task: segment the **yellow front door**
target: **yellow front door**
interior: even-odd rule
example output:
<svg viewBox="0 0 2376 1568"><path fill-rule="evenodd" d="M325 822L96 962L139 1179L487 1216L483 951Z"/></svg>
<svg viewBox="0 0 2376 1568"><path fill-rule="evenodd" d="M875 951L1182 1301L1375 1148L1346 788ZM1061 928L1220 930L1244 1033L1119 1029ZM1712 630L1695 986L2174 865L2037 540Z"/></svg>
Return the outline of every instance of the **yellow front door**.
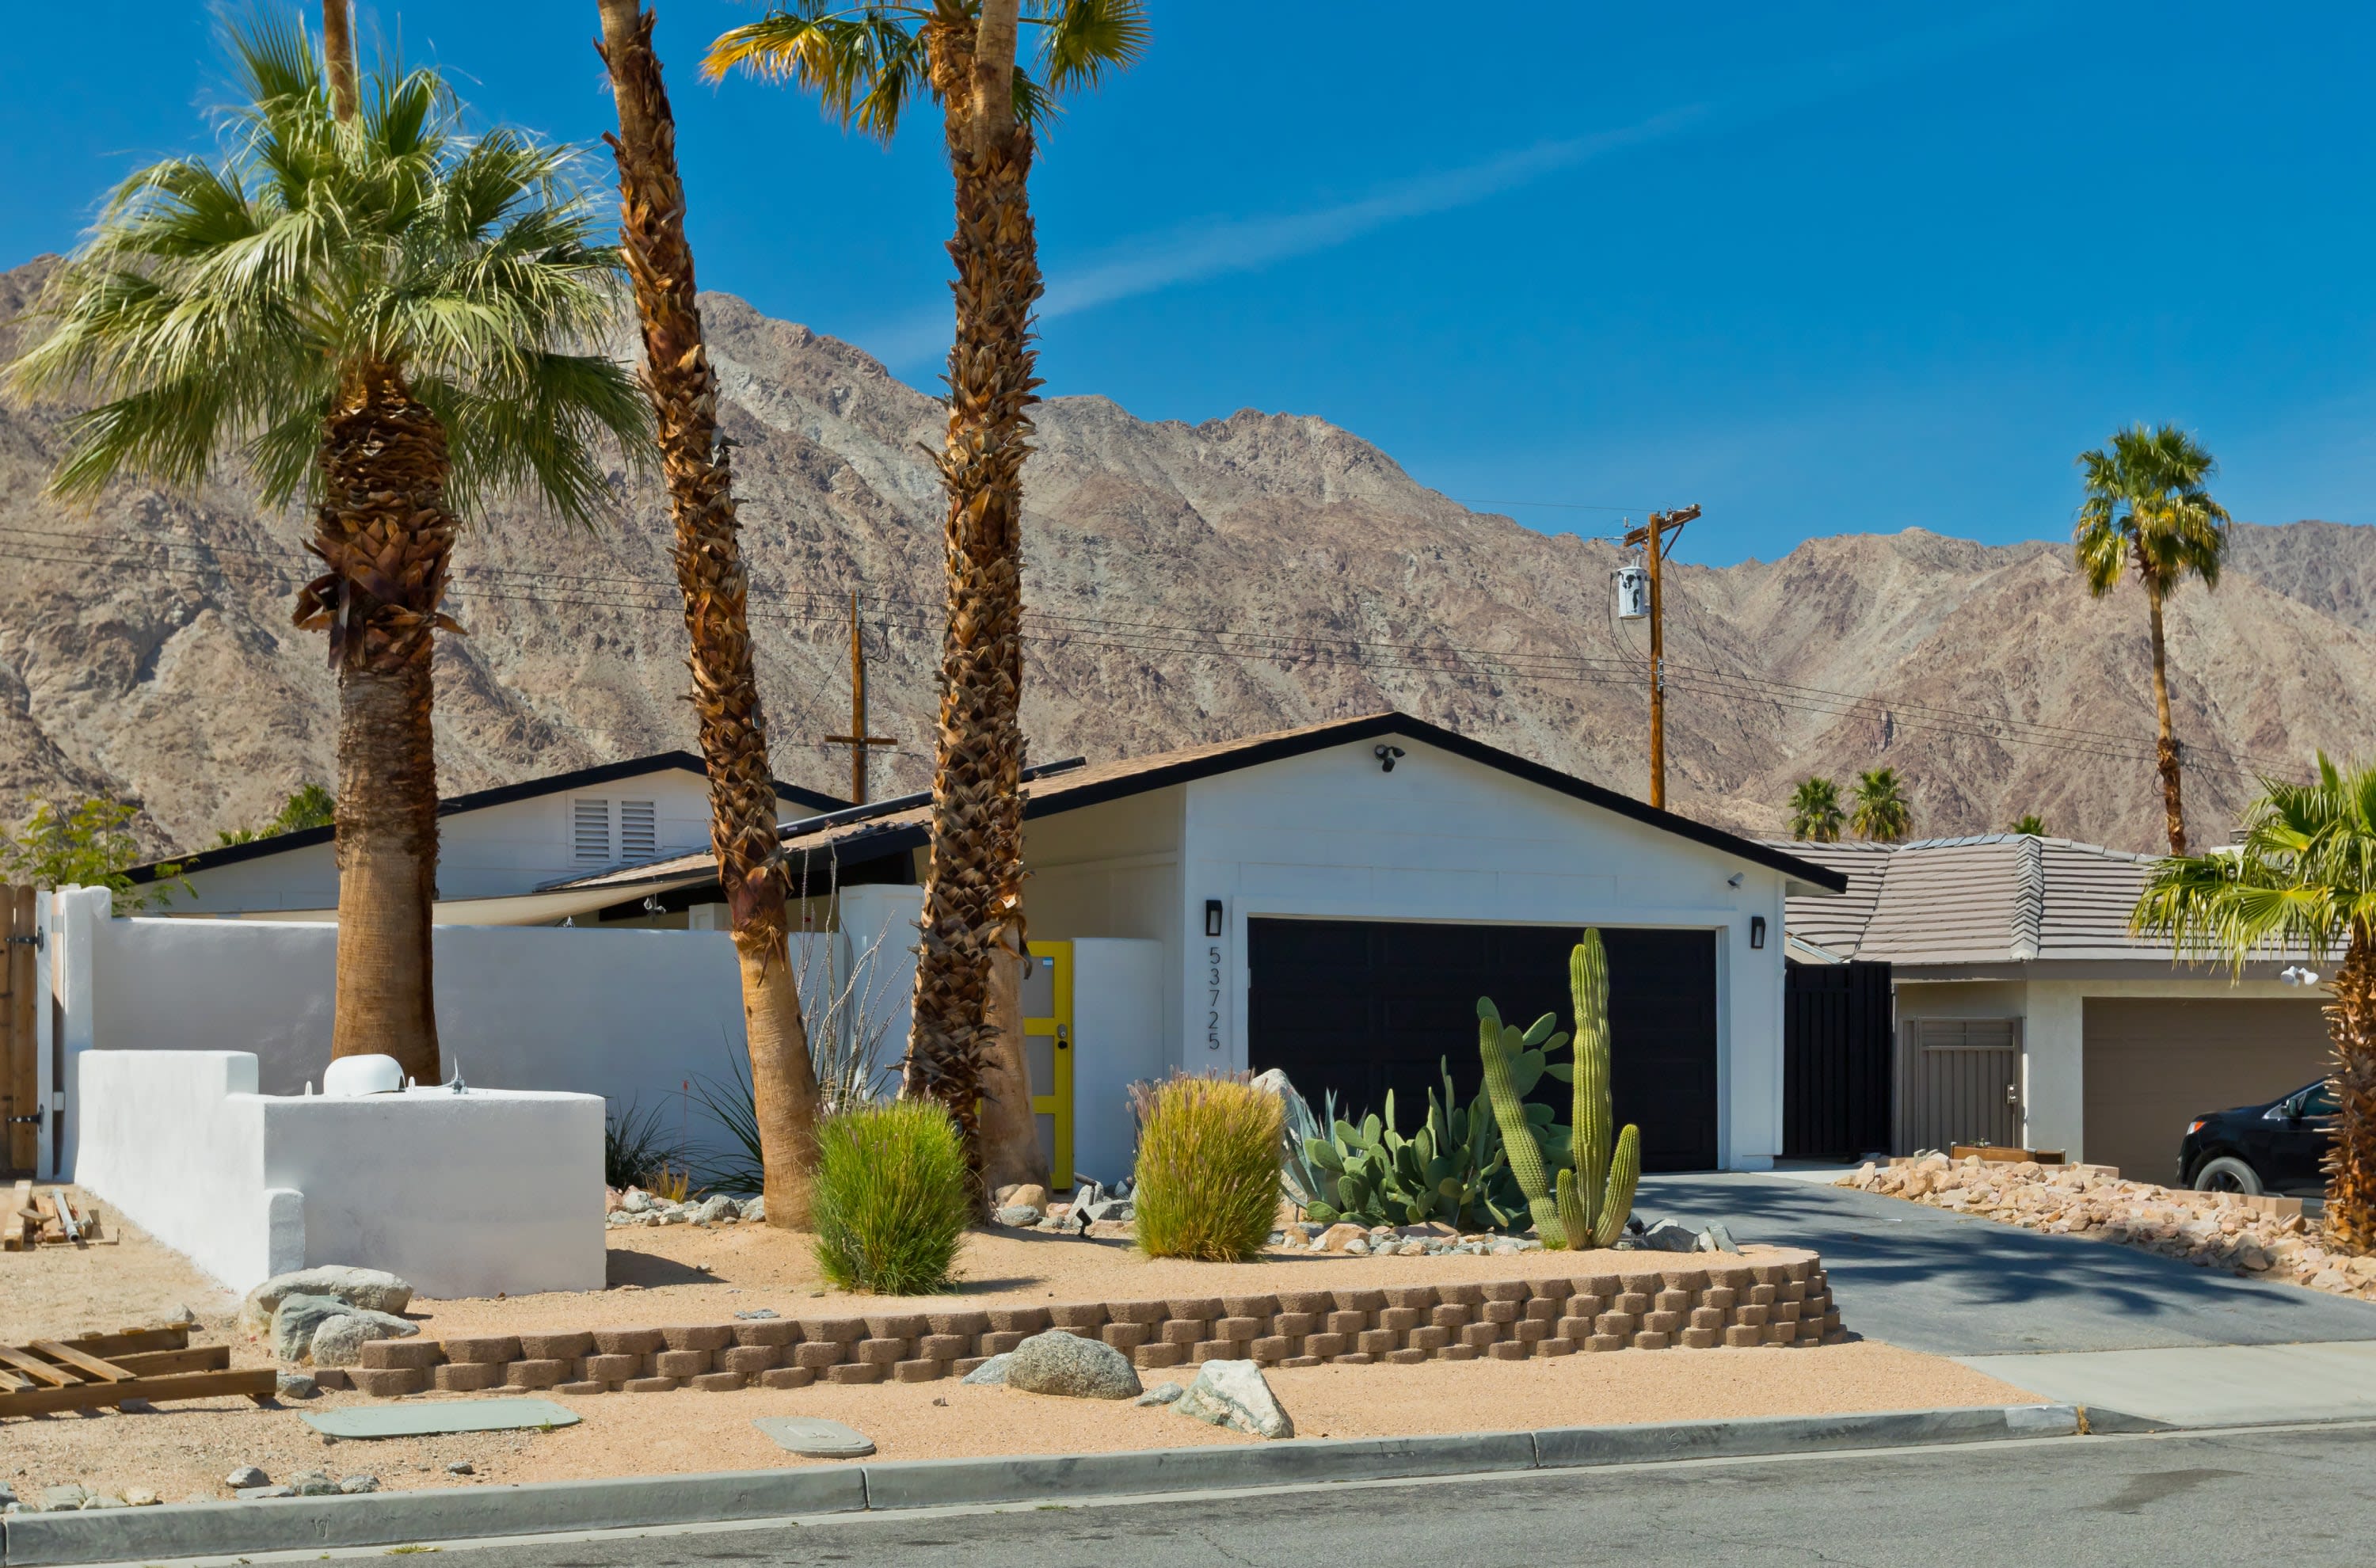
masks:
<svg viewBox="0 0 2376 1568"><path fill-rule="evenodd" d="M1043 1153L1050 1162L1051 1188L1060 1192L1073 1185L1073 944L1068 941L1028 943L1029 965L1023 986L1025 1048L1034 1111Z"/></svg>

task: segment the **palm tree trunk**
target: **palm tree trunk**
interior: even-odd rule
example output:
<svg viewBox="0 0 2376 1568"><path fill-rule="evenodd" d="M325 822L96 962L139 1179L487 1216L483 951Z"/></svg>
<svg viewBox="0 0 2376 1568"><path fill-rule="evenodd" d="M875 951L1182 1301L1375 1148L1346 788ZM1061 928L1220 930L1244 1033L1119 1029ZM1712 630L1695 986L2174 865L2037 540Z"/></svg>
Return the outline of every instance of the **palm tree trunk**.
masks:
<svg viewBox="0 0 2376 1568"><path fill-rule="evenodd" d="M1039 1138L1037 1118L1032 1107L1024 1035L1023 982L1030 961L1019 921L994 948L987 1016L996 1041L985 1071L980 1113L981 1177L985 1196L1008 1184L1050 1185L1051 1172ZM1053 1058L1057 1071L1063 1071L1062 1058Z"/></svg>
<svg viewBox="0 0 2376 1568"><path fill-rule="evenodd" d="M454 624L440 613L455 527L442 494L449 463L445 431L393 367L367 362L344 375L338 406L326 422L321 457L324 488L311 549L328 569L300 592L295 619L302 627L327 630L341 697L335 847L340 879L332 1055L387 1053L422 1084L442 1078L434 1011L431 936L438 845L437 792L432 725L434 631Z"/></svg>
<svg viewBox="0 0 2376 1568"><path fill-rule="evenodd" d="M2326 1158L2327 1195L2324 1226L2329 1240L2360 1251L2376 1244L2376 945L2366 924L2355 922L2345 959L2333 982L2333 1002L2326 1010L2334 1053L2337 1111L2333 1143Z"/></svg>
<svg viewBox="0 0 2376 1568"><path fill-rule="evenodd" d="M350 0L323 0L323 43L335 119L343 124L354 120L359 109L359 72L352 33Z"/></svg>
<svg viewBox="0 0 2376 1568"><path fill-rule="evenodd" d="M2182 808L2180 752L2174 737L2168 685L2163 592L2149 574L2144 580L2149 602L2153 679L2157 724L2157 765L2163 787L2168 839L2171 855L2183 855L2188 852Z"/></svg>
<svg viewBox="0 0 2376 1568"><path fill-rule="evenodd" d="M1021 914L1020 475L1033 428L1027 410L1037 399L1029 315L1041 289L1027 184L1033 142L1009 108L993 121L976 105L978 30L959 0L940 0L926 33L934 86L944 102L946 148L955 178L956 226L948 248L955 266L956 338L949 362L949 412L940 468L948 497L944 536L947 593L931 838L912 1031L903 1075L907 1092L940 1099L960 1123L978 1171L982 1168L979 1109L1004 1043L989 1011L992 957ZM1011 81L1013 0L985 6L981 24L994 46L1003 10L1007 69L1000 83ZM996 1075L1013 1091L1013 1070Z"/></svg>
<svg viewBox="0 0 2376 1568"><path fill-rule="evenodd" d="M778 865L777 800L747 625L747 592L729 461L716 433L717 386L707 354L692 256L683 229L684 196L674 151L675 126L651 39L655 18L635 0L598 0L604 35L600 49L612 75L621 129L610 141L621 175L623 246L635 286L646 354L645 379L653 405L676 535L674 552L692 649L693 694L710 790L713 845L740 964L768 1223L788 1229L808 1227L818 1090L789 953L785 885Z"/></svg>

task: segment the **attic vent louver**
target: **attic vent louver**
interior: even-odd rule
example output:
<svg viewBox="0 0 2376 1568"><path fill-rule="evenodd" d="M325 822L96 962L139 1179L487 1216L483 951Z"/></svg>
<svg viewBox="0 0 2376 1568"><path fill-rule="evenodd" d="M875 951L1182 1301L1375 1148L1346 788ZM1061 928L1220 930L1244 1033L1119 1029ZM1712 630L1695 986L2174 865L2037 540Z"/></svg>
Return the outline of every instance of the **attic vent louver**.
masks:
<svg viewBox="0 0 2376 1568"><path fill-rule="evenodd" d="M658 854L656 802L649 801L622 801L619 807L620 859L632 861L650 860Z"/></svg>
<svg viewBox="0 0 2376 1568"><path fill-rule="evenodd" d="M574 859L580 863L606 864L612 860L610 802L606 800L577 799L572 802L572 840Z"/></svg>

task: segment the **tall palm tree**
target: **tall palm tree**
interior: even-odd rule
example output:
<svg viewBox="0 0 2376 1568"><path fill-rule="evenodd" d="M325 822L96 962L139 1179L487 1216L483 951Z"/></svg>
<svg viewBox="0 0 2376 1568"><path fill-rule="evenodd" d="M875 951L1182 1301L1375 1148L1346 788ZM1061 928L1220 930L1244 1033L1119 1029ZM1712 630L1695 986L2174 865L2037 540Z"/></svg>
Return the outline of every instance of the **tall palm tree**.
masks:
<svg viewBox="0 0 2376 1568"><path fill-rule="evenodd" d="M1801 781L1791 795L1791 836L1796 841L1837 842L1844 818L1835 782L1828 778L1811 777Z"/></svg>
<svg viewBox="0 0 2376 1568"><path fill-rule="evenodd" d="M2010 835L2038 837L2047 837L2047 829L2041 817L2036 814L2026 814L2014 821L2007 830Z"/></svg>
<svg viewBox="0 0 2376 1568"><path fill-rule="evenodd" d="M713 78L739 67L815 89L829 115L887 142L920 89L942 105L944 146L955 181L956 339L948 362L949 410L940 467L945 490L946 601L929 867L905 1089L945 1102L966 1133L970 1153L995 1173L979 1135L983 1088L1004 1056L998 1108L1010 1126L1026 1126L1018 1041L1004 1037L992 1016L995 960L1016 946L1021 919L1021 468L1028 453L1036 390L1030 314L1042 288L1027 188L1037 128L1048 125L1056 93L1094 84L1142 53L1147 31L1141 0L794 0L778 11L718 39L705 66ZM1017 65L1018 37L1026 25L1038 32L1037 73Z"/></svg>
<svg viewBox="0 0 2376 1568"><path fill-rule="evenodd" d="M1877 842L1897 842L1904 839L1910 829L1910 807L1902 791L1902 782L1893 767L1882 767L1859 773L1850 825L1861 838Z"/></svg>
<svg viewBox="0 0 2376 1568"><path fill-rule="evenodd" d="M609 138L620 174L622 245L634 285L645 351L643 377L653 409L676 535L675 556L692 651L693 694L710 790L712 841L740 964L768 1222L806 1228L818 1090L789 951L785 883L779 872L777 799L746 617L748 584L740 552L728 445L717 439L717 379L707 356L692 255L684 230L685 197L675 154L675 124L651 38L656 18L636 0L597 0L603 34L600 47L612 78L621 132Z"/></svg>
<svg viewBox="0 0 2376 1568"><path fill-rule="evenodd" d="M2327 984L2333 1000L2325 1011L2333 1050L2337 1107L2335 1132L2327 1158L2326 1232L2354 1249L2376 1246L2376 766L2339 768L2321 754L2313 781L2299 784L2264 778L2235 847L2156 862L2132 919L2134 931L2169 937L2177 953L2224 959L2240 969L2249 958L2303 948L2321 960L2340 947L2343 961Z"/></svg>
<svg viewBox="0 0 2376 1568"><path fill-rule="evenodd" d="M2173 732L2168 683L2164 607L2168 595L2191 574L2216 590L2228 541L2228 513L2204 489L2216 466L2212 455L2186 432L2167 424L2152 429L2141 423L2115 434L2109 447L2083 452L2078 458L2086 493L2073 530L2077 563L2093 597L2105 598L2127 570L2133 569L2148 600L2154 694L2157 726L2157 764L2163 787L2168 842L2173 856L2187 853L2181 791L2180 751Z"/></svg>
<svg viewBox="0 0 2376 1568"><path fill-rule="evenodd" d="M265 505L307 505L323 573L298 593L296 624L325 632L339 696L337 844L340 877L333 1055L386 1051L423 1083L440 1076L429 954L437 843L432 673L433 632L458 629L441 609L457 523L495 494L520 493L582 522L610 505L603 445L646 442L648 415L629 372L593 348L617 319L617 253L595 241L595 214L570 184L571 155L505 130L465 137L458 104L440 75L381 60L351 123L336 117L327 74L299 21L261 17L230 26L225 40L245 103L226 114L221 159L172 158L136 173L115 192L82 249L56 274L42 307L53 328L7 371L18 394L81 403L50 487L62 497L90 498L119 475L194 489L235 458Z"/></svg>

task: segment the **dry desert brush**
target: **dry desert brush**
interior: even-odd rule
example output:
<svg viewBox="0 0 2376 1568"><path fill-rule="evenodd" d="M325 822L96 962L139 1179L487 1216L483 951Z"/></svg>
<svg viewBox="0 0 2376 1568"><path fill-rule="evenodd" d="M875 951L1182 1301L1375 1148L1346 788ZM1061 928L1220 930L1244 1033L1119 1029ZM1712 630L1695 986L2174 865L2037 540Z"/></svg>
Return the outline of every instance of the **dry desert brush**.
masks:
<svg viewBox="0 0 2376 1568"><path fill-rule="evenodd" d="M1141 1123L1134 1194L1139 1246L1147 1255L1228 1262L1251 1256L1263 1246L1275 1223L1282 1190L1279 1148L1284 1113L1280 1097L1237 1079L1179 1075L1160 1084L1134 1088Z"/></svg>
<svg viewBox="0 0 2376 1568"><path fill-rule="evenodd" d="M827 1280L845 1289L895 1295L935 1293L947 1288L956 1258L977 1206L956 1123L936 1101L904 1099L861 1107L819 1121L813 1209L815 1255Z"/></svg>

